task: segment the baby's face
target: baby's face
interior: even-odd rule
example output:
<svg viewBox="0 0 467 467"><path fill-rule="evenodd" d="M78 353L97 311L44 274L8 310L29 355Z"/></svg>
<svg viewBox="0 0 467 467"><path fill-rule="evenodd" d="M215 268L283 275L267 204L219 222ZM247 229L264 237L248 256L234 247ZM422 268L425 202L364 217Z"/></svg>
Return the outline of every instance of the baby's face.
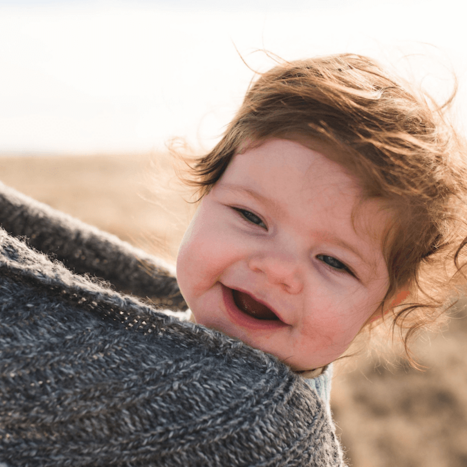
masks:
<svg viewBox="0 0 467 467"><path fill-rule="evenodd" d="M341 356L368 319L377 311L388 289L388 274L381 247L383 233L388 220L377 201L365 201L359 206L352 224L353 207L360 201L360 190L354 178L348 175L341 166L314 150L289 140L272 139L235 156L222 177L203 199L183 239L177 262L177 274L181 290L198 323L244 341L251 346L272 354L296 370L307 370L323 366Z"/></svg>

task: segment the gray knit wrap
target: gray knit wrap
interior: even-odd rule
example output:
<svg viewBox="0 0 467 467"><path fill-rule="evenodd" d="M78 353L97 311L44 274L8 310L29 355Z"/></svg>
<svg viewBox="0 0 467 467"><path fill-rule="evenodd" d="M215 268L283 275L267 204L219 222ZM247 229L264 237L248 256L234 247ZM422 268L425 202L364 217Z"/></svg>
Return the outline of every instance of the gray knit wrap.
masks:
<svg viewBox="0 0 467 467"><path fill-rule="evenodd" d="M73 272L0 229L0 460L10 467L35 466L343 466L342 455L325 402L303 380L275 358L215 331L165 315L133 296L121 294L101 281ZM16 205L13 215L17 235L23 235L28 226L19 227L20 219L27 219L30 211L47 213L35 238L45 238L52 252L57 219L67 219L1 186L0 212L6 204ZM155 268L139 273L150 277L158 294L151 294L163 303L178 293L176 282L157 260L146 257ZM85 266L89 246L94 259L101 239L109 247L105 253L111 262L113 239L92 229L94 238L80 243L81 272L87 268L95 276L96 270ZM88 228L70 218L68 226L76 239L86 234ZM130 255L136 251L116 240L115 251L118 256L127 248ZM2 226L11 232L9 220L2 218ZM113 270L114 285L123 282ZM48 250L36 242L35 249ZM123 254L120 260L133 262ZM108 277L102 268L100 277Z"/></svg>
<svg viewBox="0 0 467 467"><path fill-rule="evenodd" d="M159 259L118 239L114 236L99 230L52 208L36 201L0 183L0 224L10 235L22 238L33 248L61 261L67 268L78 274L88 274L102 278L111 283L117 290L147 299L157 306L166 306L173 309L185 309L186 305L174 279L174 269Z"/></svg>

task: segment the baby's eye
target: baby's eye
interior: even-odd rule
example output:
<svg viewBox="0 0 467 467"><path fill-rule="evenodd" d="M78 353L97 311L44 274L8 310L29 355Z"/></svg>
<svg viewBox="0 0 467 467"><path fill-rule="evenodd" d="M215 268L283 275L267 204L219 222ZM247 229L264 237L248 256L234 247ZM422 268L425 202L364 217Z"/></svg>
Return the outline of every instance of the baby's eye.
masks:
<svg viewBox="0 0 467 467"><path fill-rule="evenodd" d="M346 265L332 256L324 255L317 255L317 259L318 259L326 264L332 268L339 271L346 272L351 273L349 274L354 275Z"/></svg>
<svg viewBox="0 0 467 467"><path fill-rule="evenodd" d="M251 212L250 211L238 208L232 208L236 211L246 220L249 222L259 226L265 229L267 229L267 228L263 221L258 216Z"/></svg>

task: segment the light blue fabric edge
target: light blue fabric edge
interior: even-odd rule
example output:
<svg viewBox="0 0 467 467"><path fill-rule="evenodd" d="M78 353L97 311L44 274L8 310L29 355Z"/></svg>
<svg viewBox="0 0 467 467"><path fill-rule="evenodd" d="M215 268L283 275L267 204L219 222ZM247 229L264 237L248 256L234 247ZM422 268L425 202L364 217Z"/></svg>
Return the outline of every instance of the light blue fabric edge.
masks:
<svg viewBox="0 0 467 467"><path fill-rule="evenodd" d="M331 387L333 372L333 365L329 364L325 369L322 374L314 378L306 379L305 380L308 385L317 392L318 396L324 401L329 409L330 411L330 405Z"/></svg>

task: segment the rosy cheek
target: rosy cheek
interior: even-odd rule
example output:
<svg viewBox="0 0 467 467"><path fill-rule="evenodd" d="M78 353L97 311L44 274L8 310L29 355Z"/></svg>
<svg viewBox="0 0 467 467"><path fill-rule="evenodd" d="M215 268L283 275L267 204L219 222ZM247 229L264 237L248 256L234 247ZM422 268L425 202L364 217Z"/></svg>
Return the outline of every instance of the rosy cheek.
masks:
<svg viewBox="0 0 467 467"><path fill-rule="evenodd" d="M340 305L341 311L332 313L330 310L336 310L336 304L333 306L329 305L322 310L320 318L315 312L314 319L309 319L303 333L305 338L310 342L314 342L319 343L319 351L342 354L352 342L362 326L362 319L357 312L357 310L345 310L344 305Z"/></svg>
<svg viewBox="0 0 467 467"><path fill-rule="evenodd" d="M183 293L183 288L186 282L190 283L190 277L192 277L195 264L190 254L190 248L188 242L181 245L178 253L176 266L177 276L178 281Z"/></svg>

